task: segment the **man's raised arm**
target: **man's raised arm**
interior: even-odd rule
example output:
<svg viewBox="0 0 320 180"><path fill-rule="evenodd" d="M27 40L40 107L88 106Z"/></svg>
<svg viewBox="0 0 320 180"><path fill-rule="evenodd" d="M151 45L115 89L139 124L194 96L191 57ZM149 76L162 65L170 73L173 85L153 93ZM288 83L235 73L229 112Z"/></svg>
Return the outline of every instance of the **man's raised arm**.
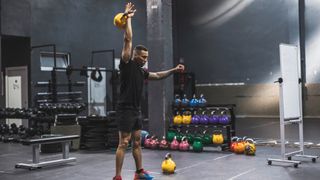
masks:
<svg viewBox="0 0 320 180"><path fill-rule="evenodd" d="M130 60L132 51L132 34L133 36L132 30L131 19L136 11L133 4L129 2L129 3L126 4L125 10L124 14L122 18L127 18L127 22L125 27L124 38L124 42L121 57L122 60L127 63Z"/></svg>

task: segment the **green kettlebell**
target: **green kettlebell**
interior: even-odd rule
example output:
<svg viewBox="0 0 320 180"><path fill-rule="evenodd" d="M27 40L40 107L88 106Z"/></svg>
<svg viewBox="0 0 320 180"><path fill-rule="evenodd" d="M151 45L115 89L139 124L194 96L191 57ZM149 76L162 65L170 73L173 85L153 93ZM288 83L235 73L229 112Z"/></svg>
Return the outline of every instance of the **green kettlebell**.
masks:
<svg viewBox="0 0 320 180"><path fill-rule="evenodd" d="M209 134L204 134L202 138L203 144L207 145L211 143L212 141L211 136L207 135Z"/></svg>
<svg viewBox="0 0 320 180"><path fill-rule="evenodd" d="M190 133L189 135L188 131L186 131L186 134L187 140L189 144L193 144L194 140L194 135Z"/></svg>
<svg viewBox="0 0 320 180"><path fill-rule="evenodd" d="M181 142L182 139L184 135L180 132L178 132L176 136L177 141L180 142Z"/></svg>
<svg viewBox="0 0 320 180"><path fill-rule="evenodd" d="M206 135L207 130L204 130L202 136L202 141L204 145L206 145L210 144L212 140L211 135L210 137L207 133Z"/></svg>
<svg viewBox="0 0 320 180"><path fill-rule="evenodd" d="M194 139L194 141L192 147L193 147L193 151L196 152L202 152L203 150L203 144L201 138L197 137Z"/></svg>
<svg viewBox="0 0 320 180"><path fill-rule="evenodd" d="M176 136L176 132L173 130L168 130L167 133L166 139L168 142L172 142L175 136Z"/></svg>

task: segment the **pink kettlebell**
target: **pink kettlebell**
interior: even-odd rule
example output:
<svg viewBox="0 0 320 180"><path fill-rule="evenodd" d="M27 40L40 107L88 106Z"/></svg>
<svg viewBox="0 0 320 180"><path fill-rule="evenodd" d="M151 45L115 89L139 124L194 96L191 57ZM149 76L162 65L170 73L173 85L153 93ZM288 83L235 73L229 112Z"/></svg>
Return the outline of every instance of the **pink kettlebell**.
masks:
<svg viewBox="0 0 320 180"><path fill-rule="evenodd" d="M182 151L188 151L190 147L189 143L188 142L186 137L184 136L182 139L181 143L179 145L179 150Z"/></svg>
<svg viewBox="0 0 320 180"><path fill-rule="evenodd" d="M157 149L159 144L159 142L158 138L154 137L153 137L150 143L150 148L153 149Z"/></svg>
<svg viewBox="0 0 320 180"><path fill-rule="evenodd" d="M168 149L169 145L167 141L166 140L165 136L162 137L164 138L160 141L159 148L160 149L164 149L162 150L167 149Z"/></svg>
<svg viewBox="0 0 320 180"><path fill-rule="evenodd" d="M174 150L178 150L179 148L179 143L176 138L176 135L170 145L170 149Z"/></svg>

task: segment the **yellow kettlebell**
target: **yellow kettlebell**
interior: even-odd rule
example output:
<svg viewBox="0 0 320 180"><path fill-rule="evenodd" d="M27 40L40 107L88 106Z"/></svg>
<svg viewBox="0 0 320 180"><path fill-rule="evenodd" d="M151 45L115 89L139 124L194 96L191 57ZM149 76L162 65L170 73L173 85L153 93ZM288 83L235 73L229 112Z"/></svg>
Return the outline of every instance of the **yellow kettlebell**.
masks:
<svg viewBox="0 0 320 180"><path fill-rule="evenodd" d="M221 144L225 141L224 140L222 133L214 133L212 137L212 140L213 144Z"/></svg>
<svg viewBox="0 0 320 180"><path fill-rule="evenodd" d="M246 138L244 153L247 155L255 155L256 149L256 147L254 143L253 139L249 138L247 140Z"/></svg>
<svg viewBox="0 0 320 180"><path fill-rule="evenodd" d="M182 123L187 125L188 124L192 123L191 122L191 117L192 119L191 114L191 112L188 111L184 112L184 113L182 117Z"/></svg>
<svg viewBox="0 0 320 180"><path fill-rule="evenodd" d="M162 166L162 172L165 174L173 174L176 168L176 164L175 163L172 159L172 157L170 153L167 153L165 157L165 159L162 163L161 168Z"/></svg>
<svg viewBox="0 0 320 180"><path fill-rule="evenodd" d="M113 22L115 26L121 29L124 29L126 25L127 21L127 15L124 13L118 13L114 18L114 22Z"/></svg>
<svg viewBox="0 0 320 180"><path fill-rule="evenodd" d="M175 115L173 121L173 122L175 125L179 125L182 124L183 118L181 115L177 113L176 117Z"/></svg>

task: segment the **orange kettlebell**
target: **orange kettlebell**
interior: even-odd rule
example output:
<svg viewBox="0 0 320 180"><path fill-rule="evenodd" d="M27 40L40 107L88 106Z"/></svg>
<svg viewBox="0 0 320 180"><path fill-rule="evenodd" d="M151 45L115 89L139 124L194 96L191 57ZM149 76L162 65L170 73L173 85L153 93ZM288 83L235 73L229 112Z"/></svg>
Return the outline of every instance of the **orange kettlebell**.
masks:
<svg viewBox="0 0 320 180"><path fill-rule="evenodd" d="M115 26L121 29L124 29L126 25L127 21L127 15L124 13L118 13L114 18L114 22L113 22Z"/></svg>
<svg viewBox="0 0 320 180"><path fill-rule="evenodd" d="M245 142L241 139L239 138L234 147L234 152L238 154L243 154L245 149Z"/></svg>

